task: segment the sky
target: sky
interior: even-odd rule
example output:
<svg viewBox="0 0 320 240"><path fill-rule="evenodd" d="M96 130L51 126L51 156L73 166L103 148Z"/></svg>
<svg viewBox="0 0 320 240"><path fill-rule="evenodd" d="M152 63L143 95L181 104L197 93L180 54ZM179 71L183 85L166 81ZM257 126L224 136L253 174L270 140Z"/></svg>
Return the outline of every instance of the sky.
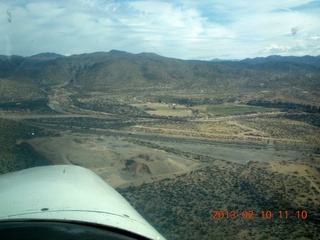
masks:
<svg viewBox="0 0 320 240"><path fill-rule="evenodd" d="M209 60L217 58L224 59L239 59L277 55L287 56L320 55L320 0L188 0L93 0L0 0L0 55L13 55L30 56L44 52L53 52L69 56L69 55L102 51L107 52L113 49L134 53L151 52L167 57L184 59Z"/></svg>

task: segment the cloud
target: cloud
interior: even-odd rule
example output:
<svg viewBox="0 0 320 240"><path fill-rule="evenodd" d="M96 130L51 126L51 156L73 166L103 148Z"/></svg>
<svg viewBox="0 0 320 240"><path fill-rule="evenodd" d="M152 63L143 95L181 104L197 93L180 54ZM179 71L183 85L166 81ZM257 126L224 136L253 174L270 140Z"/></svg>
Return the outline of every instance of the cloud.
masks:
<svg viewBox="0 0 320 240"><path fill-rule="evenodd" d="M164 56L188 59L210 59L218 57L225 58L242 58L273 54L307 54L320 55L318 39L320 18L314 9L320 10L320 6L313 1L307 0L288 0L280 1L276 0L260 1L248 0L242 1L232 0L228 1L222 0L179 0L175 1L163 0L127 0L118 1L106 0L84 0L56 1L32 0L27 2L22 0L9 0L0 3L1 14L0 15L0 54L8 54L30 55L48 51L66 54L74 54L86 52L105 51L116 49L137 53L142 52L154 52ZM291 29L300 26L296 34L292 35Z"/></svg>
<svg viewBox="0 0 320 240"><path fill-rule="evenodd" d="M286 46L280 46L276 44L271 44L271 45L266 47L265 49L265 53L269 55L269 54L271 55L281 53L288 53L288 50L290 50L290 47Z"/></svg>
<svg viewBox="0 0 320 240"><path fill-rule="evenodd" d="M316 35L318 36L313 36L309 37L309 40L316 41L320 41L320 35Z"/></svg>

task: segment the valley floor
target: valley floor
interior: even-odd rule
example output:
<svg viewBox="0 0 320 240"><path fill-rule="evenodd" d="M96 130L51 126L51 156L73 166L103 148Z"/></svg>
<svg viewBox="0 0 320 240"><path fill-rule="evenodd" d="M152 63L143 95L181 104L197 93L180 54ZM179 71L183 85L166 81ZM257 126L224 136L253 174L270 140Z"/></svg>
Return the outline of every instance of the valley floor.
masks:
<svg viewBox="0 0 320 240"><path fill-rule="evenodd" d="M56 134L52 136L34 136L26 142L53 164L71 164L78 165L91 169L128 199L130 203L168 239L236 239L289 239L317 239L319 231L320 181L319 128L303 121L292 120L282 112L269 112L250 114L240 114L220 116L185 117L176 112L169 118L161 117L163 109L159 117L124 117L114 114L96 112L92 110L85 111L75 106L71 112L59 105L60 113L52 114L32 114L16 111L0 111L1 119L13 119L34 127L39 127ZM226 211L233 211L239 216L234 220L226 217ZM263 218L265 211L273 212L272 219ZM289 213L289 218L280 217L280 211ZM215 215L216 211L224 211L224 215ZM305 219L301 217L302 211L308 215ZM245 214L255 213L253 219Z"/></svg>

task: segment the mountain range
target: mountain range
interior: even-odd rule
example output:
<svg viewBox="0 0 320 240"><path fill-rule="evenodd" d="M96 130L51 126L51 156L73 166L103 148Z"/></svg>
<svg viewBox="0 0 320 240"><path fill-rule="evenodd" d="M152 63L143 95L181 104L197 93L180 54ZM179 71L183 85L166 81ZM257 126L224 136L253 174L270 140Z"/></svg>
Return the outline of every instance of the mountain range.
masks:
<svg viewBox="0 0 320 240"><path fill-rule="evenodd" d="M67 89L73 93L82 94L89 94L93 92L108 93L128 93L149 96L151 100L155 100L160 94L177 98L214 98L223 101L248 101L253 99L268 100L272 101L278 100L297 103L312 104L319 102L320 78L320 56L289 57L271 56L264 58L245 59L240 61L205 61L176 59L163 57L153 53L146 53L134 54L116 50L108 52L102 52L74 55L68 57L54 53L41 53L30 57L12 56L0 56L0 65L1 103L13 99L46 98L46 91L55 86L59 86Z"/></svg>

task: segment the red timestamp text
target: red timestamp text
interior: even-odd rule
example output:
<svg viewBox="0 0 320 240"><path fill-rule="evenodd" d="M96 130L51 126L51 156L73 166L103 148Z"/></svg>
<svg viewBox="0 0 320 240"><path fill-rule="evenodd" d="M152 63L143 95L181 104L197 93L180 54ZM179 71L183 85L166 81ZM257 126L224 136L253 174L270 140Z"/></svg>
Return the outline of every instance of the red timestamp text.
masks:
<svg viewBox="0 0 320 240"><path fill-rule="evenodd" d="M275 211L267 210L256 211L250 210L245 210L237 212L236 210L212 210L212 214L211 219L215 220L228 219L234 220L235 219L244 219L248 220L259 219L263 219L270 220L274 218L281 219L299 219L304 220L308 218L308 212L305 210L292 211L284 210Z"/></svg>

